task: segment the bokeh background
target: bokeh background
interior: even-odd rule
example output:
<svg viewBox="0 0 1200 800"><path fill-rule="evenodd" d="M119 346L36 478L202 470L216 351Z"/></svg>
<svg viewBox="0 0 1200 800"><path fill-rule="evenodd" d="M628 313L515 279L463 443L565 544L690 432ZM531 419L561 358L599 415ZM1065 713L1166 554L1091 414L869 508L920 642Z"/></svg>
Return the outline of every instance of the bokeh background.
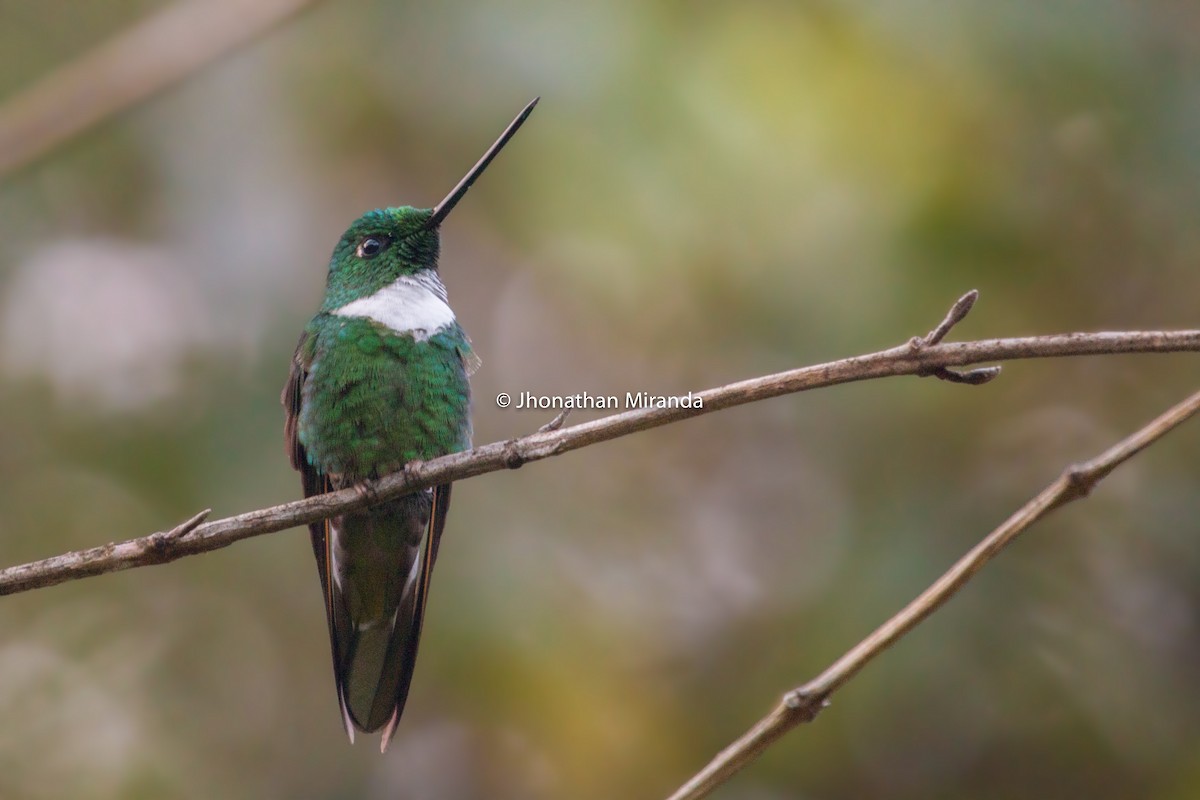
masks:
<svg viewBox="0 0 1200 800"><path fill-rule="evenodd" d="M325 2L151 100L0 179L0 562L6 565L167 528L208 506L218 517L298 498L301 489L283 454L278 396L297 333L320 301L328 253L345 225L370 207L436 203L532 95L542 106L444 226L442 270L454 305L485 363L475 377L477 443L530 433L551 415L497 409L496 393L678 393L897 344L930 328L966 289L983 297L955 338L1196 326L1200 275L1200 8L1191 2L755 2L413 3ZM346 743L337 713L318 583L304 530L265 536L205 556L4 598L0 605L0 796L7 798L653 798L665 795L777 701L889 616L1070 461L1093 455L1196 387L1197 358L1180 354L1010 363L999 380L980 389L909 378L840 387L738 408L459 485L442 549L413 692L391 752ZM1192 798L1200 796L1200 432L1192 423L1112 476L1094 496L1039 525L952 603L849 685L826 712L716 794L722 798ZM0 102L163 6L148 0L61 4L0 0Z"/></svg>

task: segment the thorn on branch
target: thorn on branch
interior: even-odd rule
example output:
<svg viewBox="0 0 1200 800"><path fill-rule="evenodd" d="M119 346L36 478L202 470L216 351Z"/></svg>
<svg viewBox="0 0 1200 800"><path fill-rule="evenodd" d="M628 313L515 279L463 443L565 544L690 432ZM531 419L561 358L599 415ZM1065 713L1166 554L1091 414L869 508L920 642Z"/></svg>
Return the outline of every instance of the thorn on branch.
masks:
<svg viewBox="0 0 1200 800"><path fill-rule="evenodd" d="M565 408L549 422L538 428L537 433L551 432L560 429L563 425L571 410L570 408Z"/></svg>

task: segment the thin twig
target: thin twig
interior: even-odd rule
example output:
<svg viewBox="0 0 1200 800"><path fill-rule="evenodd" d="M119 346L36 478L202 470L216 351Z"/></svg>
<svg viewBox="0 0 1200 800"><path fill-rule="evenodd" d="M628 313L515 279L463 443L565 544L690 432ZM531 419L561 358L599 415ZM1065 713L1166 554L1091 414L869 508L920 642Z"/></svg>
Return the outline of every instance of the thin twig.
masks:
<svg viewBox="0 0 1200 800"><path fill-rule="evenodd" d="M164 541L168 541L180 538L194 530L211 514L211 509L205 509L169 531L151 535L159 537Z"/></svg>
<svg viewBox="0 0 1200 800"><path fill-rule="evenodd" d="M568 408L564 408L549 422L538 428L537 432L539 433L555 431L561 428L572 409Z"/></svg>
<svg viewBox="0 0 1200 800"><path fill-rule="evenodd" d="M952 306L943 320L923 338L916 341L916 344L927 346L938 344L942 341L952 328L966 317L980 296L978 290L973 289L961 296Z"/></svg>
<svg viewBox="0 0 1200 800"><path fill-rule="evenodd" d="M142 101L200 70L231 50L256 39L316 0L182 0L157 12L113 38L58 69L0 107L0 176L31 162L94 125Z"/></svg>
<svg viewBox="0 0 1200 800"><path fill-rule="evenodd" d="M506 469L609 440L735 406L822 387L890 376L927 374L932 368L990 361L1104 354L1200 351L1200 330L1082 333L943 344L913 348L910 343L882 351L747 380L697 393L703 404L690 407L643 407L552 431L539 432L426 461L409 463L403 470L372 483L370 492L351 488L205 523L188 533L148 549L145 537L61 555L0 570L0 595L53 585L70 580L164 562L224 547L246 538L278 531L367 507L423 488Z"/></svg>
<svg viewBox="0 0 1200 800"><path fill-rule="evenodd" d="M1067 467L1057 479L988 535L907 606L851 649L813 680L785 694L779 705L684 784L668 800L700 800L756 759L764 750L801 723L812 721L827 703L830 696L873 660L951 598L1006 546L1029 527L1057 508L1088 495L1096 484L1124 462L1200 411L1199 391L1095 458Z"/></svg>

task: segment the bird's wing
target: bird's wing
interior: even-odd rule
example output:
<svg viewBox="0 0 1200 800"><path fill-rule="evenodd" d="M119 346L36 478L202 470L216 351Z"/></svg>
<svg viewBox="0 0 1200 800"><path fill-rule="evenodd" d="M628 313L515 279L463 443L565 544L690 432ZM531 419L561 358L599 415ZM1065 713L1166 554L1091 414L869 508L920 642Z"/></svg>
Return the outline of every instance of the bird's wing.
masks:
<svg viewBox="0 0 1200 800"><path fill-rule="evenodd" d="M284 440L291 465L301 474L303 492L306 498L328 492L333 488L328 477L319 473L309 462L307 454L299 436L299 422L304 388L314 356L313 337L306 330L301 336L291 362L289 375L280 398L285 412ZM338 626L334 618L335 614L331 584L329 548L329 519L309 524L311 542L321 583L328 624L336 683L340 687L342 682L337 654L339 650L336 639ZM354 728L343 704L343 721L350 740L354 741Z"/></svg>

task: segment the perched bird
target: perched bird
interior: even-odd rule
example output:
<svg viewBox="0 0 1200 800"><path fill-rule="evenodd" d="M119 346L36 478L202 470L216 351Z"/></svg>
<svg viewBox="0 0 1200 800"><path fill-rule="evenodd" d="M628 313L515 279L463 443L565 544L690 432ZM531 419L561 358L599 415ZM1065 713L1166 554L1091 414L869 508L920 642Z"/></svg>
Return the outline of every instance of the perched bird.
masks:
<svg viewBox="0 0 1200 800"><path fill-rule="evenodd" d="M293 467L300 472L305 497L347 487L364 487L368 481L401 469L408 461L429 459L471 447L469 375L479 362L447 301L446 289L438 274L439 226L532 111L537 98L526 107L452 191L433 209L402 207L371 211L355 221L343 235L332 253L323 305L301 334L281 400L286 413L285 442ZM450 501L450 483L310 525L311 539L324 595L338 698L346 730L353 743L355 728L370 733L383 728L381 751L386 750L403 709L414 669L431 576Z"/></svg>

